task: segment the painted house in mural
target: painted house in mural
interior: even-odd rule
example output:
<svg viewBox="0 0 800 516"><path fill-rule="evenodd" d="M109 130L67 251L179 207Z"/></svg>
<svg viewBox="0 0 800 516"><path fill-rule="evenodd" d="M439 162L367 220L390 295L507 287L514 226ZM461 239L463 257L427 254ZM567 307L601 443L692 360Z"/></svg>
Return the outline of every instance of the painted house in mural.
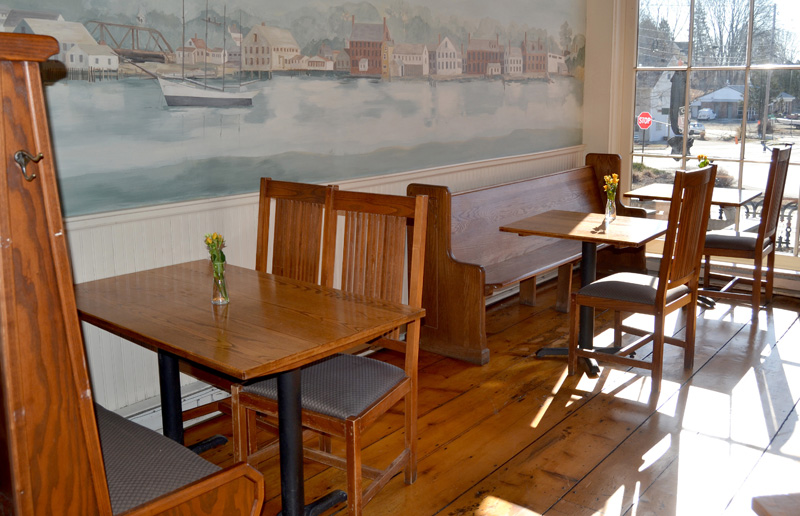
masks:
<svg viewBox="0 0 800 516"><path fill-rule="evenodd" d="M395 46L393 50L394 60L400 60L403 64L402 76L407 77L419 77L428 76L430 73L429 54L425 45L421 44L401 43Z"/></svg>
<svg viewBox="0 0 800 516"><path fill-rule="evenodd" d="M16 28L23 19L39 19L62 22L65 21L62 15L56 12L44 11L38 11L14 9L9 9L4 6L0 8L0 19L3 32L15 32Z"/></svg>
<svg viewBox="0 0 800 516"><path fill-rule="evenodd" d="M311 71L334 71L334 61L330 59L318 55L308 58L307 63L307 69Z"/></svg>
<svg viewBox="0 0 800 516"><path fill-rule="evenodd" d="M536 41L529 41L526 31L524 40L522 44L523 73L547 73L548 67L548 52L546 46L539 37Z"/></svg>
<svg viewBox="0 0 800 516"><path fill-rule="evenodd" d="M68 69L88 71L98 71L117 72L119 68L119 57L111 48L106 45L80 43L73 46L66 54L66 64Z"/></svg>
<svg viewBox="0 0 800 516"><path fill-rule="evenodd" d="M210 48L207 46L206 41L201 38L199 39L195 33L195 36L187 41L184 48L193 49L193 60L194 64L199 64L222 65L226 60L226 55L224 49L220 47Z"/></svg>
<svg viewBox="0 0 800 516"><path fill-rule="evenodd" d="M568 68L566 64L565 56L560 54L554 53L548 53L547 58L547 70L550 75L568 75Z"/></svg>
<svg viewBox="0 0 800 516"><path fill-rule="evenodd" d="M301 54L296 54L288 59L286 62L286 68L290 70L308 70L308 63L309 57Z"/></svg>
<svg viewBox="0 0 800 516"><path fill-rule="evenodd" d="M356 23L353 15L351 34L345 45L345 49L351 60L350 74L389 77L389 65L393 58L393 43L384 17L383 24L365 23Z"/></svg>
<svg viewBox="0 0 800 516"><path fill-rule="evenodd" d="M53 58L66 64L68 68L70 67L66 57L68 51L78 44L91 45L97 45L97 42L83 25L79 23L35 18L24 18L15 26L14 33L22 33L53 36L58 42L59 46L59 53Z"/></svg>
<svg viewBox="0 0 800 516"><path fill-rule="evenodd" d="M337 53L334 59L334 71L344 73L351 73L351 60L349 54L344 50Z"/></svg>
<svg viewBox="0 0 800 516"><path fill-rule="evenodd" d="M487 75L490 71L494 73L504 60L504 47L499 44L499 37L495 40L471 38L469 33L466 56L466 66L463 73L470 75ZM497 65L490 68L490 65Z"/></svg>
<svg viewBox="0 0 800 516"><path fill-rule="evenodd" d="M267 26L263 23L252 28L243 41L243 60L242 68L246 71L262 71L269 72L290 70L289 61L300 53L300 49L293 35L288 30Z"/></svg>
<svg viewBox="0 0 800 516"><path fill-rule="evenodd" d="M523 64L522 49L518 47L512 47L510 41L505 53L503 69L505 74L512 76L518 76L523 74Z"/></svg>
<svg viewBox="0 0 800 516"><path fill-rule="evenodd" d="M430 60L431 74L447 76L456 75L461 75L463 67L461 48L459 48L446 36L443 40L440 36L438 45L430 52Z"/></svg>

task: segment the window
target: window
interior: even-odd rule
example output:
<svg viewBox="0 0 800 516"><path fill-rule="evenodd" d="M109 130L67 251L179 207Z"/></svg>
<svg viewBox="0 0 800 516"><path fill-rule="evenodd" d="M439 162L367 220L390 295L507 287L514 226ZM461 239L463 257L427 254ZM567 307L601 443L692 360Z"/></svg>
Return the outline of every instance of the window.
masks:
<svg viewBox="0 0 800 516"><path fill-rule="evenodd" d="M638 0L638 41L635 71L634 116L630 122L632 181L633 188L657 181L670 182L675 170L696 168L698 155L705 154L718 165L717 185L764 190L771 147L784 143L800 144L800 2L791 0ZM779 226L779 253L784 253L777 267L800 268L798 256L797 203L800 192L800 146L795 146L783 200L783 216ZM710 221L709 229L732 228L736 224L754 225L760 215L760 199L740 211L720 212L718 218Z"/></svg>

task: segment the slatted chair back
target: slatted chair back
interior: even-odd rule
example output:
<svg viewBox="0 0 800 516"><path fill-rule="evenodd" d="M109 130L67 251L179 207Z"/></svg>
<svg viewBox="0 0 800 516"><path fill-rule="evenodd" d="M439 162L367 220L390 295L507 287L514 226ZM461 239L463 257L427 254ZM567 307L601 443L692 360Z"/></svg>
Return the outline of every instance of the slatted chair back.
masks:
<svg viewBox="0 0 800 516"><path fill-rule="evenodd" d="M667 290L684 285L696 290L699 278L704 239L707 228L712 194L717 168L715 164L693 171L677 171L671 200L668 225L659 275L659 284L657 303L661 304L665 302Z"/></svg>
<svg viewBox="0 0 800 516"><path fill-rule="evenodd" d="M6 171L0 183L0 362L0 513L21 516L61 514L110 515L123 504L131 503L127 515L259 514L263 499L263 476L245 464L222 470L174 442L101 408L96 414L76 304L65 231L61 213L53 151L49 137L39 64L60 50L57 41L51 37L0 33L0 91L4 115L0 124L0 152L5 158ZM182 457L183 462L174 469L160 460L163 455ZM115 433L118 428L136 428L137 435L126 432L121 439ZM14 159L19 150L41 160ZM204 473L195 477L197 460L203 464ZM156 441L157 453L136 444L150 445ZM171 482L150 482L155 478L165 478ZM132 477L143 482L127 483Z"/></svg>
<svg viewBox="0 0 800 516"><path fill-rule="evenodd" d="M768 175L757 238L756 249L763 249L764 242L770 239L775 243L781 207L792 147L790 146L782 149L773 148L771 161Z"/></svg>
<svg viewBox="0 0 800 516"><path fill-rule="evenodd" d="M317 284L320 280L321 254L325 214L330 212L331 193L337 187L292 182L276 181L269 178L261 178L256 257L256 269L266 273L268 268L270 245L270 235L272 235L272 249L271 273ZM273 216L272 200L274 200L274 221Z"/></svg>
<svg viewBox="0 0 800 516"><path fill-rule="evenodd" d="M404 282L406 275L406 241L412 246L410 260L412 271L408 288L409 294L408 305L421 306L420 280L413 278L413 272L423 270L417 260L425 250L413 248L413 241L408 238L410 230L415 230L413 234L418 235L420 231L419 221L414 218L420 216L421 196L413 197L387 195L339 190L334 194L333 211L341 220L343 230L338 232L338 221L332 218L331 224L326 231L323 283L333 287L334 278L340 278L339 288L346 291L396 302L403 302ZM335 272L337 243L333 241L337 234L342 234L340 269Z"/></svg>

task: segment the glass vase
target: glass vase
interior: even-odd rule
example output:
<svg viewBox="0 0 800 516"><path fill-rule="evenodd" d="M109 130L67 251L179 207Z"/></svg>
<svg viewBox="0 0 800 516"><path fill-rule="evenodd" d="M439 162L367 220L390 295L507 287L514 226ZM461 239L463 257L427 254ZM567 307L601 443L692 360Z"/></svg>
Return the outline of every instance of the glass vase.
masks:
<svg viewBox="0 0 800 516"><path fill-rule="evenodd" d="M212 303L216 305L224 305L229 303L229 296L224 272L225 266L225 262L213 263L213 278L212 299Z"/></svg>
<svg viewBox="0 0 800 516"><path fill-rule="evenodd" d="M605 221L607 224L613 222L616 217L616 210L615 197L612 193L607 196L607 200L605 210Z"/></svg>

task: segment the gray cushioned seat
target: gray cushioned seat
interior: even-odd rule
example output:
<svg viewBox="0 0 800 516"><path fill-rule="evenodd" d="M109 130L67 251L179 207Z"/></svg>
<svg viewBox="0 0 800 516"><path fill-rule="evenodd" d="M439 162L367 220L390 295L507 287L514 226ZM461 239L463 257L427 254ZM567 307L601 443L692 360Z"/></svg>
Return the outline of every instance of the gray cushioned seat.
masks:
<svg viewBox="0 0 800 516"><path fill-rule="evenodd" d="M728 230L709 231L705 238L705 249L722 249L746 251L754 251L758 234L750 232L740 232ZM765 239L765 245L769 245L770 239Z"/></svg>
<svg viewBox="0 0 800 516"><path fill-rule="evenodd" d="M644 274L630 273L617 273L596 281L578 290L580 294L609 299L647 304L654 304L658 285L658 278ZM668 303L689 292L689 288L685 286L680 286L667 291L667 299Z"/></svg>
<svg viewBox="0 0 800 516"><path fill-rule="evenodd" d="M113 514L118 514L219 471L219 467L207 461L187 448L164 436L128 420L123 417L100 406L95 404L100 440Z"/></svg>
<svg viewBox="0 0 800 516"><path fill-rule="evenodd" d="M305 409L343 419L360 414L406 377L404 370L388 363L365 357L343 354L337 354L301 368L301 405ZM277 381L274 377L246 385L243 390L271 399L277 400Z"/></svg>

